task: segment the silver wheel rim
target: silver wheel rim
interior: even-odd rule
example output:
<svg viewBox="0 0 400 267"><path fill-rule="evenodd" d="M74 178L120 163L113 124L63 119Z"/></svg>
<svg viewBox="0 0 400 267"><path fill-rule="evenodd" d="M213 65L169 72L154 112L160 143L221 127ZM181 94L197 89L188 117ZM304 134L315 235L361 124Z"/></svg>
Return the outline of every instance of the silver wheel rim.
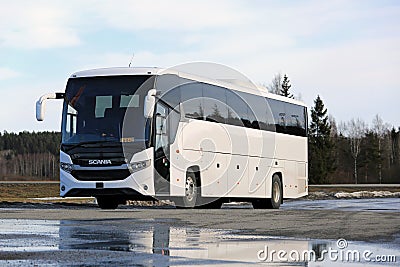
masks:
<svg viewBox="0 0 400 267"><path fill-rule="evenodd" d="M277 203L280 201L280 188L278 183L276 181L273 186L274 198L274 202Z"/></svg>
<svg viewBox="0 0 400 267"><path fill-rule="evenodd" d="M192 177L188 176L186 179L185 190L186 199L190 202L194 199L196 192L197 189L196 189L194 181Z"/></svg>

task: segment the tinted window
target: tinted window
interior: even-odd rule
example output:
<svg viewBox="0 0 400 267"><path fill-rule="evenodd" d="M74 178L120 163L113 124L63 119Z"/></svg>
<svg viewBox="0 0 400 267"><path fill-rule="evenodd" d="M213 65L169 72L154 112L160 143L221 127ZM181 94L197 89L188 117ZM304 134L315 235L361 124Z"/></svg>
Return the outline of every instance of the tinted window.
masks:
<svg viewBox="0 0 400 267"><path fill-rule="evenodd" d="M228 111L226 103L226 96L225 92L226 90L220 87L215 86L207 84L203 84L203 95L204 111L205 119L208 121L223 123L225 123L228 118Z"/></svg>
<svg viewBox="0 0 400 267"><path fill-rule="evenodd" d="M261 130L265 130L274 132L276 131L276 127L273 112L272 114L272 109L269 104L269 103L266 98L262 97L258 98L257 103L255 106L256 117L258 120L259 125Z"/></svg>
<svg viewBox="0 0 400 267"><path fill-rule="evenodd" d="M256 105L255 100L259 97L246 93L240 92L238 93L244 103L245 112L242 116L241 118L243 123L245 127L257 129L259 129L258 123L253 109L251 108Z"/></svg>
<svg viewBox="0 0 400 267"><path fill-rule="evenodd" d="M272 111L273 115L274 123L276 131L276 132L281 133L286 133L286 115L284 102L272 99L268 99L268 102Z"/></svg>
<svg viewBox="0 0 400 267"><path fill-rule="evenodd" d="M145 94L149 89L154 87L154 76L106 76L104 77L94 77L72 78L68 80L63 116L63 122L62 126L63 136L62 144L76 144L81 142L94 141L120 141L122 137L128 137L132 140L142 142L145 138L144 124L146 123L143 114L143 101ZM68 105L76 111L71 121L68 112ZM129 118L125 121L134 121L137 127L129 127L129 124L124 125L125 118ZM76 132L75 136L67 133L72 133L71 128ZM67 122L72 123L75 125L67 125Z"/></svg>
<svg viewBox="0 0 400 267"><path fill-rule="evenodd" d="M186 118L191 118L239 126L294 135L303 136L307 136L307 116L305 107L277 100L231 90L213 85L196 82L190 82L171 89L162 95L162 99L171 106L176 107L181 101Z"/></svg>
<svg viewBox="0 0 400 267"><path fill-rule="evenodd" d="M160 94L162 100L172 107L176 107L179 104L181 96L180 95L180 86L188 82L188 80L181 78L176 75L170 74L162 74L164 75L157 76L156 83L155 87Z"/></svg>
<svg viewBox="0 0 400 267"><path fill-rule="evenodd" d="M274 131L275 128L270 126L273 124L273 118L267 101L265 98L258 96L249 94L245 94L245 98L248 105L248 111L249 115L248 117L251 122L251 128L259 129L264 130Z"/></svg>
<svg viewBox="0 0 400 267"><path fill-rule="evenodd" d="M179 104L181 101L181 86L177 87L175 87L169 90L161 96L161 99L171 107L174 108L179 105Z"/></svg>
<svg viewBox="0 0 400 267"><path fill-rule="evenodd" d="M202 90L202 85L203 84L194 82L192 83L188 83L181 86L181 100L184 112L185 112L185 116L189 118L200 119L204 119L204 108Z"/></svg>
<svg viewBox="0 0 400 267"><path fill-rule="evenodd" d="M286 133L294 135L305 136L306 134L306 127L305 112L305 108L301 106L292 104L286 104L285 107L287 120L286 118Z"/></svg>
<svg viewBox="0 0 400 267"><path fill-rule="evenodd" d="M283 133L300 136L306 136L307 134L306 107L301 106L272 99L268 99L273 115L274 119L274 123L276 128L276 132Z"/></svg>
<svg viewBox="0 0 400 267"><path fill-rule="evenodd" d="M240 126L244 126L246 125L242 122L247 120L248 119L247 112L247 106L244 100L239 96L238 92L232 91L227 90L226 93L227 98L228 114L227 123L233 125Z"/></svg>

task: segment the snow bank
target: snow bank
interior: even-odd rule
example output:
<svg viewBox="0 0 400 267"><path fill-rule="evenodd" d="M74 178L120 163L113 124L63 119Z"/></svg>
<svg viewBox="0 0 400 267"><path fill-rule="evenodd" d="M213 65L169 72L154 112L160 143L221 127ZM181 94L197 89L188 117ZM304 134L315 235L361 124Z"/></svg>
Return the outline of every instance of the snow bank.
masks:
<svg viewBox="0 0 400 267"><path fill-rule="evenodd" d="M356 192L349 193L343 192L339 192L335 194L334 193L334 197L339 199L342 198L381 198L396 197L400 197L400 192L380 191L360 191Z"/></svg>

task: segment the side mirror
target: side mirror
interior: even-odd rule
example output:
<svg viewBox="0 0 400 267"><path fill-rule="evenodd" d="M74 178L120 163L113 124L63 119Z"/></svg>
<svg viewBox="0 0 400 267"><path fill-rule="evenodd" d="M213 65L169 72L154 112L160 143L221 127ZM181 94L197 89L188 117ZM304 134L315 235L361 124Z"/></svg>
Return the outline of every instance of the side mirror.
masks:
<svg viewBox="0 0 400 267"><path fill-rule="evenodd" d="M144 104L144 117L147 118L152 118L153 116L154 109L156 100L155 97L157 92L156 89L150 89L145 97Z"/></svg>
<svg viewBox="0 0 400 267"><path fill-rule="evenodd" d="M36 119L39 121L43 121L45 116L45 100L50 99L63 99L65 94L63 93L51 93L41 96L39 99L36 103Z"/></svg>

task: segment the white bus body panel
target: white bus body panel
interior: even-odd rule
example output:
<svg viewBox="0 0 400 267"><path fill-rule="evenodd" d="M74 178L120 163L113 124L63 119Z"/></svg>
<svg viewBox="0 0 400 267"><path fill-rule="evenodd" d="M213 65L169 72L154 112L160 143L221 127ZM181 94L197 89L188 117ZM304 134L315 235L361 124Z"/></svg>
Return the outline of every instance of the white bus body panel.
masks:
<svg viewBox="0 0 400 267"><path fill-rule="evenodd" d="M295 198L307 195L308 191L307 184L307 174L308 164L307 149L308 142L306 137L292 136L276 133L276 158L279 166L284 170L283 175L283 189L284 197L289 198Z"/></svg>
<svg viewBox="0 0 400 267"><path fill-rule="evenodd" d="M194 166L199 167L201 179L201 192L203 197L223 197L260 198L271 197L272 174L280 173L282 177L284 198L296 198L307 194L307 138L228 125L191 119L186 122L180 122L175 143L171 145L171 196L180 196L184 195L184 182L187 168Z"/></svg>

